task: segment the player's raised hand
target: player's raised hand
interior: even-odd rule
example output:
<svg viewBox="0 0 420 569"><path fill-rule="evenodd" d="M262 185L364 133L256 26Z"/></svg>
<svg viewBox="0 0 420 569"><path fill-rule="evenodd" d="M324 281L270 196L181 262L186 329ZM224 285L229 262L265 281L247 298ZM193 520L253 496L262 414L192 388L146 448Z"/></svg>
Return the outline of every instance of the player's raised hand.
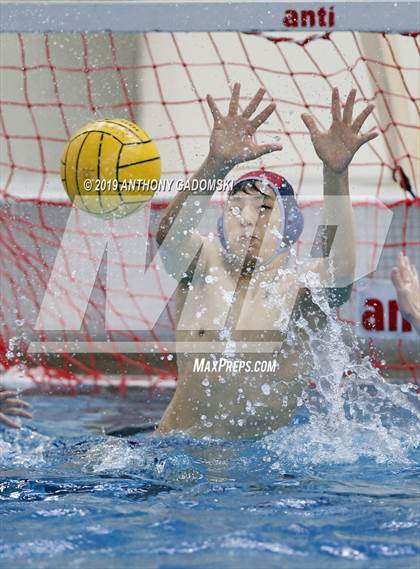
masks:
<svg viewBox="0 0 420 569"><path fill-rule="evenodd" d="M268 119L275 109L275 103L271 103L252 119L265 94L265 89L260 88L243 112L239 113L240 83L235 83L230 101L228 114L223 116L211 95L206 96L214 120L214 124L210 139L210 155L214 160L225 162L233 166L242 162L255 159L265 154L282 149L282 145L275 143L257 145L254 139L254 135L257 129Z"/></svg>
<svg viewBox="0 0 420 569"><path fill-rule="evenodd" d="M0 422L11 428L20 428L19 423L12 419L13 416L18 416L30 419L32 418L32 414L28 411L24 409L30 407L30 404L22 400L17 397L18 393L14 390L9 390L0 386Z"/></svg>
<svg viewBox="0 0 420 569"><path fill-rule="evenodd" d="M342 173L348 166L358 149L364 144L378 136L378 132L373 132L374 128L362 135L359 131L374 108L374 105L370 104L353 120L353 111L356 94L356 90L352 89L349 94L342 115L341 111L340 98L338 88L334 88L332 92L332 101L331 105L332 119L332 123L328 132L324 132L320 131L312 115L305 113L300 116L308 129L316 152L320 159L332 170L337 173Z"/></svg>

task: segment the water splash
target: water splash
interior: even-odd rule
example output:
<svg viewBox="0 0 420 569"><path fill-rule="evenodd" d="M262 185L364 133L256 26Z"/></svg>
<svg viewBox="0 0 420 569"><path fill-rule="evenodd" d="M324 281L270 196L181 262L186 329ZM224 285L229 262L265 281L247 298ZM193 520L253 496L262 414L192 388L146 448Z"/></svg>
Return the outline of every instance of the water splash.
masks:
<svg viewBox="0 0 420 569"><path fill-rule="evenodd" d="M316 383L316 391L308 390L303 394L301 403L302 411L306 416L306 422L299 421L267 437L264 442L265 447L277 456L276 467L295 467L312 465L356 462L362 459L372 460L378 463L411 463L410 452L420 445L420 433L418 427L420 416L420 407L417 386L392 384L385 380L371 363L369 357L358 358L359 349L353 332L349 326L337 321L324 296L314 293L314 300L328 316L325 328L314 333L303 318L298 324L306 330L310 338L310 353L302 353L303 358L311 357L314 363L313 376Z"/></svg>
<svg viewBox="0 0 420 569"><path fill-rule="evenodd" d="M20 430L9 429L0 434L0 467L5 469L10 468L17 468L21 467L25 468L42 466L46 464L45 457L45 452L51 444L51 438L28 428L23 428Z"/></svg>

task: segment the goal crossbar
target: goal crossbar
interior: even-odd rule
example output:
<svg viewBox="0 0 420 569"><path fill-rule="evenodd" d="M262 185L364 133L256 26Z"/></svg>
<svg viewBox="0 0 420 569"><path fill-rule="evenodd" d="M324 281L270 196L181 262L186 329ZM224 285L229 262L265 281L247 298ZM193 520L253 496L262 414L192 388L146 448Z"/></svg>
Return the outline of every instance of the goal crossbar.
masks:
<svg viewBox="0 0 420 569"><path fill-rule="evenodd" d="M232 2L218 1L214 2L192 1L129 1L125 0L103 1L76 1L27 2L0 2L0 32L68 32L79 31L90 32L111 31L116 32L185 31L239 31L244 32L277 31L377 31L401 33L417 32L420 28L420 10L418 2L404 1L364 1L348 2L341 0L330 3L317 2L251 1Z"/></svg>

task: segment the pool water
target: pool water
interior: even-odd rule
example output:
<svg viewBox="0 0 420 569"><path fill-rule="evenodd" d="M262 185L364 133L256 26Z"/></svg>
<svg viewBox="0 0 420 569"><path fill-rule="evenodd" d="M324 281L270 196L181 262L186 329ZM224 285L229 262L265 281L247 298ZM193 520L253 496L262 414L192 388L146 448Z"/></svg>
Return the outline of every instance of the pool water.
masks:
<svg viewBox="0 0 420 569"><path fill-rule="evenodd" d="M420 516L418 479L420 456L415 436L418 423L402 409L393 409L392 428L383 421L373 429L361 421L351 425L311 422L303 407L289 426L262 440L238 442L196 440L186 437L150 437L144 434L122 439L102 434L108 429L136 422L158 420L172 393L135 390L124 397L114 394L63 396L33 395L27 398L33 405L35 418L20 431L0 430L1 467L1 498L0 566L15 568L81 568L98 569L263 568L419 568L420 558Z"/></svg>

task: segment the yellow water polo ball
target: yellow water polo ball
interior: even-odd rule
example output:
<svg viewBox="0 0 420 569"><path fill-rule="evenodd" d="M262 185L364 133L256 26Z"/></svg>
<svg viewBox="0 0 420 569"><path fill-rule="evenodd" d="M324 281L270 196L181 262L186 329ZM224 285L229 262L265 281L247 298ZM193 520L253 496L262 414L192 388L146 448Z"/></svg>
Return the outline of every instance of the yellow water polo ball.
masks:
<svg viewBox="0 0 420 569"><path fill-rule="evenodd" d="M71 201L80 208L92 214L108 217L123 217L143 206L152 198L157 188L161 174L161 164L159 152L156 145L147 133L135 123L121 119L104 119L90 122L78 130L71 138L63 152L61 160L61 180Z"/></svg>

